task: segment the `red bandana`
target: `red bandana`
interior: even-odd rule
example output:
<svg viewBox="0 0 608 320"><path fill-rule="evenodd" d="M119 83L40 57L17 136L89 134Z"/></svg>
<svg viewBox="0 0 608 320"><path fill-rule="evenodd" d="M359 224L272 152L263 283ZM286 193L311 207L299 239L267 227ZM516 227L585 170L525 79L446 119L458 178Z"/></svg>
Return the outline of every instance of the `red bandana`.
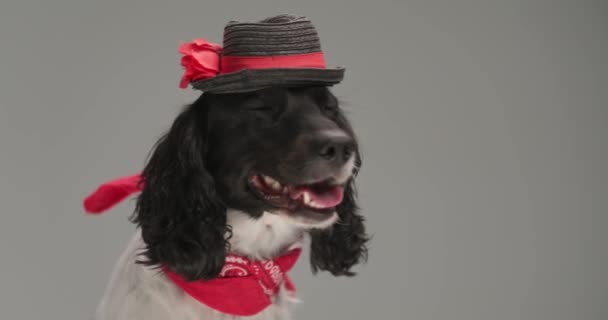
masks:
<svg viewBox="0 0 608 320"><path fill-rule="evenodd" d="M195 299L211 308L223 313L238 316L249 316L259 313L272 303L272 298L278 294L282 285L291 293L295 293L295 287L286 273L293 268L301 252L299 248L290 251L274 260L258 261L251 260L245 257L231 254L226 255L225 264L218 277L210 280L204 280L189 282L167 268L163 268L165 275L178 287ZM132 194L141 190L141 178L139 174L117 179L103 184L94 192L85 199L84 206L87 212L93 214L99 214L109 209Z"/></svg>
<svg viewBox="0 0 608 320"><path fill-rule="evenodd" d="M294 266L300 254L301 249L295 249L273 260L263 261L253 261L241 256L228 255L224 266L218 278L205 281L188 282L176 274L165 268L165 273L172 282L195 299L211 308L223 313L240 316L251 316L263 310L272 303L272 298L277 295L282 285L291 293L295 293L295 288L286 273Z"/></svg>

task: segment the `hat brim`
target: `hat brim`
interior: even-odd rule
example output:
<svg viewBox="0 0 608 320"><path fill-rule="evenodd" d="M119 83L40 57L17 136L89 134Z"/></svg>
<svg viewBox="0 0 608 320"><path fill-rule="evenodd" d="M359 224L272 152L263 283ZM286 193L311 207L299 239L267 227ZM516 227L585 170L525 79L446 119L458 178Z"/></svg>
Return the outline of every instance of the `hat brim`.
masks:
<svg viewBox="0 0 608 320"><path fill-rule="evenodd" d="M340 82L344 79L345 68L338 67L333 69L292 68L258 69L249 69L227 74L222 74L210 79L199 80L191 83L193 88L202 91L216 93L232 93L252 91L272 86L303 86L310 85L331 86Z"/></svg>

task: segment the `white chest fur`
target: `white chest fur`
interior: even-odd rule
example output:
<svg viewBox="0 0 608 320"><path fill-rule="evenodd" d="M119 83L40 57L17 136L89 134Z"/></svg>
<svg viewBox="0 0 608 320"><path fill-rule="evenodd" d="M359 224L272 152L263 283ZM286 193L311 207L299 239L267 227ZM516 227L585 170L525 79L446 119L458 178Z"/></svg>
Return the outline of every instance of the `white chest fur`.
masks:
<svg viewBox="0 0 608 320"><path fill-rule="evenodd" d="M194 320L241 319L233 316L221 314L209 308L192 298L168 281L163 274L144 266L135 263L138 253L144 246L139 229L120 258L113 273L111 281L97 310L96 320ZM304 229L291 223L286 219L278 215L265 213L260 219L252 219L247 215L237 211L229 210L228 215L228 223L232 228L231 251L237 254L245 255L253 259L270 259L286 250L300 245L304 233ZM243 318L253 320L285 320L290 319L288 309L289 301L283 289L270 306L255 316Z"/></svg>

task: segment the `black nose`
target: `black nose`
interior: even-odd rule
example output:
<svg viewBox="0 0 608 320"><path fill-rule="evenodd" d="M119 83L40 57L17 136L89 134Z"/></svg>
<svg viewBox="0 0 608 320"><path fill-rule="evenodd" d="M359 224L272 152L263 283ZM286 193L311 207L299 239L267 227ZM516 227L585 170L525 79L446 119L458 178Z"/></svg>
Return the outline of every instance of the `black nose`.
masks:
<svg viewBox="0 0 608 320"><path fill-rule="evenodd" d="M342 164L350 159L355 149L355 145L353 139L347 136L338 135L340 136L328 136L324 137L319 140L319 148L317 152L318 156L319 156L325 160L335 162Z"/></svg>

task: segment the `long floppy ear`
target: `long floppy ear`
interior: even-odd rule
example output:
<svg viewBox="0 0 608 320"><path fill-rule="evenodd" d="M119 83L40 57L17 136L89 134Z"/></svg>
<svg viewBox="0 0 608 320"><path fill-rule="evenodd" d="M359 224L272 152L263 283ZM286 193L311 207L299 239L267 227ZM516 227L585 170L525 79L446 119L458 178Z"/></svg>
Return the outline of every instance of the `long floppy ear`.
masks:
<svg viewBox="0 0 608 320"><path fill-rule="evenodd" d="M345 188L344 198L342 202L336 209L339 217L339 221L329 228L311 231L311 251L310 260L313 273L320 271L318 270L328 271L335 276L352 276L356 274L350 269L358 263L367 259L367 248L366 244L369 240L364 228L364 218L357 213L359 209L356 203L356 194L354 177L351 179ZM358 169L361 165L361 159L357 156L356 166Z"/></svg>
<svg viewBox="0 0 608 320"><path fill-rule="evenodd" d="M228 231L226 225L226 208L216 193L214 180L205 167L207 119L208 106L206 102L208 98L203 95L193 104L189 106L177 117L168 133L159 140L143 171L144 187L138 199L132 220L140 226L146 247L143 255L146 259L139 262L147 265L168 267L188 280L209 279L217 276L224 264Z"/></svg>

